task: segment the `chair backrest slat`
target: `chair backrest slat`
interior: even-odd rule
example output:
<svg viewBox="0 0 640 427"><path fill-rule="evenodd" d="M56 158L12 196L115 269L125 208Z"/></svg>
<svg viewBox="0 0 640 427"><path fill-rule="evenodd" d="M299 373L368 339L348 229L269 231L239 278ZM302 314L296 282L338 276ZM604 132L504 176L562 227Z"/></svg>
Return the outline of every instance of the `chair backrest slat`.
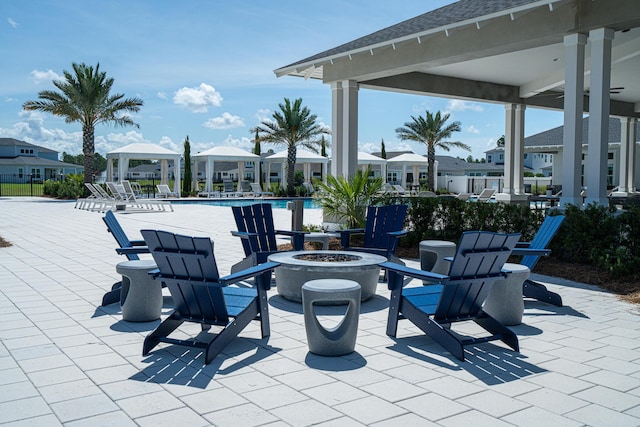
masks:
<svg viewBox="0 0 640 427"><path fill-rule="evenodd" d="M389 240L388 232L402 231L408 206L399 204L400 205L376 206L369 206L367 210L363 247L368 248L388 248Z"/></svg>
<svg viewBox="0 0 640 427"><path fill-rule="evenodd" d="M131 248L132 246L131 242L119 223L116 218L112 211L106 211L105 215L103 218L108 230L113 236L118 244L120 248ZM139 260L138 254L126 254L127 260Z"/></svg>
<svg viewBox="0 0 640 427"><path fill-rule="evenodd" d="M520 234L504 234L474 231L463 233L450 268L450 280L445 284L434 316L439 320L468 318L476 316L480 310L494 282L503 277L502 269L520 237Z"/></svg>
<svg viewBox="0 0 640 427"><path fill-rule="evenodd" d="M238 230L242 232L256 233L256 237L248 239L242 239L243 248L246 256L259 252L277 251L277 247L272 209L271 205L267 203L260 203L247 206L240 206L232 207L232 209Z"/></svg>
<svg viewBox="0 0 640 427"><path fill-rule="evenodd" d="M176 309L181 315L210 320L211 323L228 321L228 314L221 285L216 285L219 277L211 240L203 237L193 237L174 234L165 231L147 230L141 230L142 234L156 263L162 279L166 284L172 296Z"/></svg>
<svg viewBox="0 0 640 427"><path fill-rule="evenodd" d="M563 215L556 215L554 216L546 216L539 229L531 241L529 247L531 249L546 249L550 242L556 234L565 218ZM528 267L531 271L535 267L540 257L536 255L527 255L522 257L521 264Z"/></svg>

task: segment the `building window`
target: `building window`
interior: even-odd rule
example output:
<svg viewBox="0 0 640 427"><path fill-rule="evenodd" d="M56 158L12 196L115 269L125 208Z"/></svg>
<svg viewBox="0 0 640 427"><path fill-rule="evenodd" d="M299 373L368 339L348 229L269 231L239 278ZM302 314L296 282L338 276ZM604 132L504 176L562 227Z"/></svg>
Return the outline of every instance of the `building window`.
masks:
<svg viewBox="0 0 640 427"><path fill-rule="evenodd" d="M608 158L609 160L613 160L614 158L614 154L613 152L609 152L608 154Z"/></svg>
<svg viewBox="0 0 640 427"><path fill-rule="evenodd" d="M24 173L23 168L18 168L18 176L19 178L23 178Z"/></svg>

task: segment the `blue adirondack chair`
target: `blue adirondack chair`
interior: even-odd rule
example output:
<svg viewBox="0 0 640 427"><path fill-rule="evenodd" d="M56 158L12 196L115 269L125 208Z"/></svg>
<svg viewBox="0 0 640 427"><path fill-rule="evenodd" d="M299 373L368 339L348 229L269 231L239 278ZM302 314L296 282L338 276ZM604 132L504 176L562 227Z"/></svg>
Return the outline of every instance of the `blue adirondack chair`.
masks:
<svg viewBox="0 0 640 427"><path fill-rule="evenodd" d="M149 253L148 249L145 245L144 240L131 240L124 231L112 211L106 211L103 220L107 227L108 232L112 234L119 246L115 251L126 256L128 260L139 260L138 253ZM120 281L114 284L111 290L104 295L102 301L101 306L109 305L120 301L122 282Z"/></svg>
<svg viewBox="0 0 640 427"><path fill-rule="evenodd" d="M378 206L369 206L367 209L365 228L340 230L341 238L341 244L344 250L353 251L360 251L377 254L388 258L394 257L398 242L398 239L406 235L407 231L403 230L404 222L408 207L407 205L399 204L398 205ZM351 246L350 237L354 234L363 234L364 238L363 245L357 247Z"/></svg>
<svg viewBox="0 0 640 427"><path fill-rule="evenodd" d="M233 266L231 270L233 272L266 262L269 255L278 251L276 236L280 235L291 237L293 250L303 250L304 246L304 238L305 232L297 231L275 230L271 203L259 203L246 206L242 206L232 207L233 213L237 228L237 230L230 233L235 236L240 237L245 255L245 259Z"/></svg>
<svg viewBox="0 0 640 427"><path fill-rule="evenodd" d="M142 234L158 267L154 277L167 285L176 309L151 333L144 339L143 356L147 354L161 342L177 345L204 349L206 365L254 319L260 322L262 339L270 335L270 331L266 290L270 288L272 271L279 263L266 263L223 277L219 277L212 241L207 237L189 237L164 231L150 230L141 230ZM185 339L168 338L170 334L185 322L192 322L201 324L203 332L209 330L211 326L218 326L223 328L216 334L209 333L205 335L214 335L213 339L201 340L197 338ZM254 277L254 287L236 287L228 286Z"/></svg>
<svg viewBox="0 0 640 427"><path fill-rule="evenodd" d="M561 215L546 216L544 220L531 242L519 242L513 252L513 255L523 255L520 264L527 266L532 272L541 255L528 255L526 251L546 249L550 242L556 234L565 218L562 214ZM561 307L563 305L561 296L549 290L543 285L537 282L530 280L526 280L523 285L523 295L537 300Z"/></svg>
<svg viewBox="0 0 640 427"><path fill-rule="evenodd" d="M388 271L388 284L391 294L386 334L395 338L399 319L408 319L426 334L460 360L464 362L464 347L495 340L500 340L516 351L519 351L518 339L514 333L482 310L482 306L494 283L507 275L502 269L521 234L501 234L488 232L473 231L463 233L458 245L447 276L402 266L391 262L382 263L381 267ZM451 330L451 323L472 320L488 332L490 336L478 337L463 337ZM426 286L403 287L404 277L410 277L430 283Z"/></svg>

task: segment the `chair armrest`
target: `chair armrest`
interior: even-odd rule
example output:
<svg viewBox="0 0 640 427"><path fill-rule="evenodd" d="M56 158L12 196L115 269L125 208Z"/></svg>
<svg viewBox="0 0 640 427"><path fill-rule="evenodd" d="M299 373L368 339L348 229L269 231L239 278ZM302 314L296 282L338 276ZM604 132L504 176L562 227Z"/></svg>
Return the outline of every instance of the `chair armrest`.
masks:
<svg viewBox="0 0 640 427"><path fill-rule="evenodd" d="M238 237L244 239L249 239L250 237L254 237L258 236L258 233L245 232L237 231L231 231L231 233L233 236Z"/></svg>
<svg viewBox="0 0 640 427"><path fill-rule="evenodd" d="M530 242L517 242L515 248L528 248L530 246Z"/></svg>
<svg viewBox="0 0 640 427"><path fill-rule="evenodd" d="M123 248L116 248L116 252L121 255L134 254L143 254L148 253L150 252L148 248L149 247L144 246L144 247L140 246L139 247Z"/></svg>
<svg viewBox="0 0 640 427"><path fill-rule="evenodd" d="M301 231L281 230L275 230L276 235L277 234L289 236L293 236L309 234L309 232Z"/></svg>
<svg viewBox="0 0 640 427"><path fill-rule="evenodd" d="M406 236L409 233L405 230L399 230L401 231L387 232L388 235L392 237L399 238Z"/></svg>
<svg viewBox="0 0 640 427"><path fill-rule="evenodd" d="M309 233L307 232L301 231L279 230L275 230L276 235L283 235L291 237L291 241L293 248L293 250L298 251L304 249L304 235Z"/></svg>
<svg viewBox="0 0 640 427"><path fill-rule="evenodd" d="M443 284L449 280L449 276L439 274L431 272L416 269L399 264L387 261L379 264L380 268L388 270L386 271L396 273L402 276L407 276L429 282ZM389 279L389 286L392 287L392 281Z"/></svg>
<svg viewBox="0 0 640 427"><path fill-rule="evenodd" d="M134 246L146 246L146 242L143 240L132 240L134 241L130 241L131 245Z"/></svg>
<svg viewBox="0 0 640 427"><path fill-rule="evenodd" d="M532 255L533 256L547 256L551 253L551 249L541 249L521 248L517 248L517 247L512 250L511 254L513 255L520 256Z"/></svg>
<svg viewBox="0 0 640 427"><path fill-rule="evenodd" d="M219 282L225 286L239 282L245 280L249 278L255 277L272 270L280 265L280 263L274 262L265 262L267 263L260 264L223 277L218 279Z"/></svg>
<svg viewBox="0 0 640 427"><path fill-rule="evenodd" d="M341 245L344 249L346 249L350 247L350 238L352 234L363 234L365 230L362 228L354 228L356 229L352 229L336 230L340 233L340 237Z"/></svg>

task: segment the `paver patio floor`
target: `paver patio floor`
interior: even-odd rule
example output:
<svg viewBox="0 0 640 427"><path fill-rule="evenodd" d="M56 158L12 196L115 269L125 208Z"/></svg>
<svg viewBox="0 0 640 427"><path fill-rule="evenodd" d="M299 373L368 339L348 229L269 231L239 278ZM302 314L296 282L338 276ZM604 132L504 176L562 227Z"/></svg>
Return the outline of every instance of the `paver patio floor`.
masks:
<svg viewBox="0 0 640 427"><path fill-rule="evenodd" d="M160 322L123 322L118 304L99 308L102 295L119 279L114 266L124 259L115 253L115 241L107 232L100 213L74 209L74 203L32 198L0 198L0 235L14 245L0 250L0 424L15 425L207 426L361 425L526 426L640 426L640 309L598 288L545 276L531 275L562 295L566 307L560 308L527 300L523 324L512 328L520 336L520 354L490 342L470 348L465 362L458 361L404 320L400 323L398 339L385 336L388 296L386 285L380 282L376 296L363 304L355 353L335 358L315 356L307 350L301 305L286 301L273 290L269 291L271 336L261 340L258 325L251 325L208 366L198 350L162 344L148 356L141 356L143 338ZM130 212L116 214L127 234L138 237L140 229L151 228L212 237L221 274L242 258L241 242L228 233L235 228L230 207L174 204L175 212ZM290 228L292 214L285 209L274 209L276 228ZM321 223L320 210L306 210L304 223ZM180 329L185 336L200 329L195 325ZM172 310L167 296L163 316Z"/></svg>

